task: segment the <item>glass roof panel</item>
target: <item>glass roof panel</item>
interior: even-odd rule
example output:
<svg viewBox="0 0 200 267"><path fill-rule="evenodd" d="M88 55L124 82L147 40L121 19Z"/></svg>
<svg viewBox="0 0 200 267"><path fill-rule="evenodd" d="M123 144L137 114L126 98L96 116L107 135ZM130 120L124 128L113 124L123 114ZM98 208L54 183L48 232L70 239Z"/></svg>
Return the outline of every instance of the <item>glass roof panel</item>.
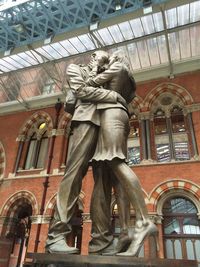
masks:
<svg viewBox="0 0 200 267"><path fill-rule="evenodd" d="M200 1L197 1L190 3L190 22L194 22L200 20Z"/></svg>
<svg viewBox="0 0 200 267"><path fill-rule="evenodd" d="M44 46L41 48L37 48L36 50L41 56L41 58L44 57L44 59L50 60L54 59L53 54L52 56L50 52L46 52L48 51L48 46Z"/></svg>
<svg viewBox="0 0 200 267"><path fill-rule="evenodd" d="M88 50L92 50L96 48L96 47L89 34L83 34L85 35L80 35L79 38L82 43L84 43L84 44Z"/></svg>
<svg viewBox="0 0 200 267"><path fill-rule="evenodd" d="M129 22L127 22L129 21L118 24L119 27L124 38L127 40L134 38L134 34L133 33Z"/></svg>
<svg viewBox="0 0 200 267"><path fill-rule="evenodd" d="M108 27L108 29L113 38L116 43L119 42L125 41L124 40L124 39L119 27L117 26L119 25L115 25Z"/></svg>
<svg viewBox="0 0 200 267"><path fill-rule="evenodd" d="M103 42L106 44L104 45L109 45L114 44L114 40L109 32L107 28L103 28L105 29L101 29L97 31L99 35L100 35L103 40Z"/></svg>
<svg viewBox="0 0 200 267"><path fill-rule="evenodd" d="M190 37L190 33L189 29L185 29L181 31L179 31L179 35L180 49L181 57L182 59L191 57L191 52Z"/></svg>
<svg viewBox="0 0 200 267"><path fill-rule="evenodd" d="M142 68L145 68L150 67L150 61L147 45L146 40L142 40L142 41L137 42L137 45L139 52L140 50L139 55L139 56L141 63Z"/></svg>
<svg viewBox="0 0 200 267"><path fill-rule="evenodd" d="M190 19L189 16L189 4L188 4L181 6L177 7L178 23L179 27L181 25L188 24Z"/></svg>
<svg viewBox="0 0 200 267"><path fill-rule="evenodd" d="M37 53L34 51L32 50L25 52L36 61L36 64L40 63L44 63L44 59L39 55L41 53L39 51L43 48L39 48L35 50L39 52Z"/></svg>
<svg viewBox="0 0 200 267"><path fill-rule="evenodd" d="M75 47L67 40L63 40L65 41L61 41L60 44L68 51L70 55L73 55L78 53L77 49L75 49Z"/></svg>
<svg viewBox="0 0 200 267"><path fill-rule="evenodd" d="M21 64L17 62L17 61L10 57L4 57L3 60L8 63L12 66L14 67L14 69L22 68L25 66Z"/></svg>
<svg viewBox="0 0 200 267"><path fill-rule="evenodd" d="M137 70L141 69L141 64L140 59L138 53L137 43L133 43L128 45L127 46L130 58L130 60L132 67L133 70Z"/></svg>
<svg viewBox="0 0 200 267"><path fill-rule="evenodd" d="M153 22L153 18L152 15L149 15L141 17L142 24L144 31L145 34L148 35L146 34L150 34L154 32L155 32L155 26Z"/></svg>
<svg viewBox="0 0 200 267"><path fill-rule="evenodd" d="M94 31L93 33L94 35L97 39L98 41L99 39L100 44L101 43L104 47L105 45L104 41L98 31ZM93 38L95 42L97 40L94 38ZM97 41L96 43L97 47L98 46Z"/></svg>
<svg viewBox="0 0 200 267"><path fill-rule="evenodd" d="M157 65L161 63L160 58L159 52L158 49L157 38L150 38L148 39L147 40L147 44L149 53L150 61L150 62L152 66Z"/></svg>
<svg viewBox="0 0 200 267"><path fill-rule="evenodd" d="M140 18L138 18L136 19L130 20L130 24L135 37L136 37L136 38L144 35L144 30L142 26L142 24Z"/></svg>
<svg viewBox="0 0 200 267"><path fill-rule="evenodd" d="M15 55L13 55L9 57L13 59L25 67L29 67L31 64L24 59L19 56L19 54Z"/></svg>
<svg viewBox="0 0 200 267"><path fill-rule="evenodd" d="M62 55L64 57L65 56L69 56L69 54L65 48L59 43L54 43L50 45L54 48L54 49L58 51L58 53Z"/></svg>
<svg viewBox="0 0 200 267"><path fill-rule="evenodd" d="M160 57L161 63L167 63L168 61L168 54L166 44L166 39L165 35L160 35L162 36L158 36L157 39L158 46Z"/></svg>
<svg viewBox="0 0 200 267"><path fill-rule="evenodd" d="M31 64L29 65L33 65L38 64L37 60L34 58L30 51L25 51L27 52L23 52L16 55L19 55L21 59L22 58L27 62Z"/></svg>
<svg viewBox="0 0 200 267"><path fill-rule="evenodd" d="M171 56L172 61L175 61L180 60L180 48L179 37L179 33L177 32L172 33L168 34L169 39L169 43Z"/></svg>
<svg viewBox="0 0 200 267"><path fill-rule="evenodd" d="M72 37L74 38L70 38L69 41L74 47L77 47L75 48L79 51L77 52L83 52L87 51L87 50L84 44L80 41L78 37Z"/></svg>
<svg viewBox="0 0 200 267"><path fill-rule="evenodd" d="M15 67L11 64L3 59L0 59L0 64L2 71L3 69L3 67L11 71L14 70L16 70L16 67Z"/></svg>
<svg viewBox="0 0 200 267"><path fill-rule="evenodd" d="M166 20L167 28L172 28L177 27L178 23L177 18L177 9L175 8L171 9L170 9L166 11L165 10Z"/></svg>
<svg viewBox="0 0 200 267"><path fill-rule="evenodd" d="M163 22L162 17L162 16L161 12L159 12L152 15L153 16L153 20L155 28L156 31L160 31L164 30Z"/></svg>
<svg viewBox="0 0 200 267"><path fill-rule="evenodd" d="M62 58L62 56L58 51L54 49L52 45L51 44L46 46L45 47L44 45L42 49L46 51L47 53L48 54L54 59Z"/></svg>
<svg viewBox="0 0 200 267"><path fill-rule="evenodd" d="M13 69L9 67L8 63L7 65L3 65L5 64L3 60L1 58L0 61L0 70L4 72L12 71Z"/></svg>
<svg viewBox="0 0 200 267"><path fill-rule="evenodd" d="M200 25L193 27L190 28L191 47L192 53L193 58L195 56L200 56L200 37L199 39L200 33Z"/></svg>

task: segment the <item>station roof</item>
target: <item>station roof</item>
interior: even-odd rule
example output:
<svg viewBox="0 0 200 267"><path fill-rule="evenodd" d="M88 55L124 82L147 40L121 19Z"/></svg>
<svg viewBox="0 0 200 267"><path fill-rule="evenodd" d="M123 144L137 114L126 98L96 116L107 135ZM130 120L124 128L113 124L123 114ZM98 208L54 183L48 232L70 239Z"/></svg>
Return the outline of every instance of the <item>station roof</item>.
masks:
<svg viewBox="0 0 200 267"><path fill-rule="evenodd" d="M60 62L78 62L81 56L83 58L96 49L104 49L110 52L120 49L127 55L132 70L137 81L142 81L160 77L172 77L179 73L200 69L200 0L193 1L179 0L175 1L159 0L78 0L39 0L35 1L19 0L17 1L1 1L0 10L0 90L7 91L6 81L8 77L14 79L24 76L23 83L30 83L30 78L22 73L29 71L33 68L38 69L44 68L46 73L48 73L46 65L50 70L50 64L59 73L58 77L64 75L63 70L60 66ZM19 101L17 93L15 101L21 102L32 100L28 93ZM6 106L5 102L13 102L13 98L8 99L0 104L0 108ZM51 92L48 97L55 96L59 93ZM63 94L62 89L59 94ZM38 96L43 93L38 92Z"/></svg>

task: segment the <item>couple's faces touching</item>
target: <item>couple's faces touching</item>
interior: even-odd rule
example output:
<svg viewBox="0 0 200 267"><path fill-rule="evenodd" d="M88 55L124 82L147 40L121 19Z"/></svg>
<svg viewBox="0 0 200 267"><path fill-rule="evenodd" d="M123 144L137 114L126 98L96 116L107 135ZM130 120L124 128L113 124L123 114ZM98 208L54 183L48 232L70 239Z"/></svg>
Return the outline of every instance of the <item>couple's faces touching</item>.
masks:
<svg viewBox="0 0 200 267"><path fill-rule="evenodd" d="M109 54L107 52L103 51L97 51L91 55L91 60L92 64L96 64L96 65L101 67L102 66L109 63Z"/></svg>

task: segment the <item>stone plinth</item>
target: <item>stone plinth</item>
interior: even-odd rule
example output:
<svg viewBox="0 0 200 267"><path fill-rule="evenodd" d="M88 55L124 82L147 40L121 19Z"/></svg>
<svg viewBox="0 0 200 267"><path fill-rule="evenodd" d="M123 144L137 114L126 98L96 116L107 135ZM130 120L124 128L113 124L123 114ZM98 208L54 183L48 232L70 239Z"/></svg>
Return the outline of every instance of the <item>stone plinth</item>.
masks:
<svg viewBox="0 0 200 267"><path fill-rule="evenodd" d="M55 254L33 253L29 253L27 256L27 263L25 263L24 267L32 266L35 267L185 267L197 267L198 265L196 261L182 260L156 259L147 259L130 257L108 256L94 256L88 255L90 256L73 255Z"/></svg>

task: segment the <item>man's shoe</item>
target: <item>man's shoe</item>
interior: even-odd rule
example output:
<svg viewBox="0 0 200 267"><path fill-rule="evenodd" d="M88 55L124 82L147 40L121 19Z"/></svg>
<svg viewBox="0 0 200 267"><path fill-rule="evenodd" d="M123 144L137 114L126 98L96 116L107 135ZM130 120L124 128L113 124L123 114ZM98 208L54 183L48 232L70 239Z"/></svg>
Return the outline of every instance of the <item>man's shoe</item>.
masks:
<svg viewBox="0 0 200 267"><path fill-rule="evenodd" d="M46 252L51 253L56 253L73 254L78 254L79 252L79 250L77 248L68 246L63 238L62 240L60 240L46 247Z"/></svg>

